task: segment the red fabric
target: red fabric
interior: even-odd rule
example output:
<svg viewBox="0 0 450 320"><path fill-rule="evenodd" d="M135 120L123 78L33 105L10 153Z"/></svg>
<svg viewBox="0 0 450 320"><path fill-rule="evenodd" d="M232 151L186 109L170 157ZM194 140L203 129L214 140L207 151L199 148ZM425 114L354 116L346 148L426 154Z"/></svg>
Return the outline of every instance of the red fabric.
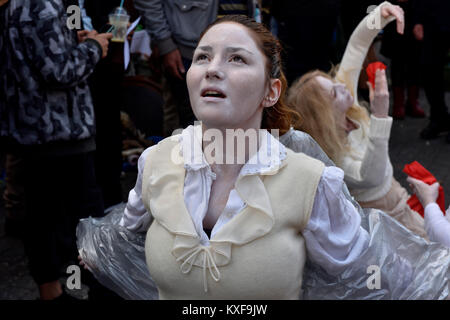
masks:
<svg viewBox="0 0 450 320"><path fill-rule="evenodd" d="M403 170L405 173L414 178L422 181L430 185L431 185L437 181L435 177L419 163L415 161L410 164L406 164ZM407 202L411 209L415 211L424 216L424 209L416 195L414 195L409 198ZM436 201L439 206L444 214L445 216L445 206L444 191L442 185L439 188L439 195L437 201Z"/></svg>
<svg viewBox="0 0 450 320"><path fill-rule="evenodd" d="M371 84L373 89L374 87L375 89L375 80L376 70L380 69L384 70L386 69L386 65L385 65L381 62L375 62L371 63L367 66L366 71L368 78L368 80Z"/></svg>

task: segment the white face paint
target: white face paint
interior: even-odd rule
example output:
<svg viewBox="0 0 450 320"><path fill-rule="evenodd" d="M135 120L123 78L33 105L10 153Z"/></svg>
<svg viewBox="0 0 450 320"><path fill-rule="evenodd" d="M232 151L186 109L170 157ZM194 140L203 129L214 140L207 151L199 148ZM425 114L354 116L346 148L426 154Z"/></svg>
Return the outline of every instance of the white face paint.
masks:
<svg viewBox="0 0 450 320"><path fill-rule="evenodd" d="M258 47L247 28L239 24L231 22L226 22L214 26L204 35L195 51L192 64L187 74L187 84L192 108L195 115L208 128L260 128L262 113L264 107L263 100L268 90L265 72L265 57Z"/></svg>
<svg viewBox="0 0 450 320"><path fill-rule="evenodd" d="M349 132L357 128L357 126L346 117L347 110L354 104L354 99L350 92L344 84L338 82L334 82L329 79L322 76L318 76L315 78L325 92L332 100L332 106L334 110L335 119L338 125L348 133Z"/></svg>

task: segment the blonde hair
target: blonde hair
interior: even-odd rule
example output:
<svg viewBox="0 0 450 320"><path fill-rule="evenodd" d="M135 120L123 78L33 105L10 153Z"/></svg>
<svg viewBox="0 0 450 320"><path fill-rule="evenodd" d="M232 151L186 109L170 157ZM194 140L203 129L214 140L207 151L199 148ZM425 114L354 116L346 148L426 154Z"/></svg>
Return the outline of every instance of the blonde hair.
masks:
<svg viewBox="0 0 450 320"><path fill-rule="evenodd" d="M306 74L292 84L288 91L288 104L300 114L300 119L294 125L295 128L305 132L312 136L325 152L335 163L339 162L341 156L345 150L347 142L345 132L339 129L335 122L334 108L330 107L332 103L332 98L325 94L323 89L317 81L316 77L321 76L331 80L333 79L326 73L317 70Z"/></svg>

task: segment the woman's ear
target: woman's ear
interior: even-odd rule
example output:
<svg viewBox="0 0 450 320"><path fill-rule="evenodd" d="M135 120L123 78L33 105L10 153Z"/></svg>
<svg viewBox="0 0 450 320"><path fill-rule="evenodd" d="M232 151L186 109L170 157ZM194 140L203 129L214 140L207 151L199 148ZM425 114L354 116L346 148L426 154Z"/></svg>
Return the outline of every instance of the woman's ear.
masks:
<svg viewBox="0 0 450 320"><path fill-rule="evenodd" d="M266 96L265 97L262 102L262 105L264 108L271 107L276 104L280 96L281 92L281 87L282 85L280 80L278 79L270 79L269 85Z"/></svg>

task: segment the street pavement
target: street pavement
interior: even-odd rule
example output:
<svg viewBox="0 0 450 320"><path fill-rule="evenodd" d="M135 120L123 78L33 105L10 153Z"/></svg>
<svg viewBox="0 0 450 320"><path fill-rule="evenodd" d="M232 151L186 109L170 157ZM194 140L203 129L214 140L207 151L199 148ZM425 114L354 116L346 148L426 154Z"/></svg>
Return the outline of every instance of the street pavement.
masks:
<svg viewBox="0 0 450 320"><path fill-rule="evenodd" d="M391 160L394 168L394 176L403 186L407 186L406 175L402 172L404 165L413 161L418 161L433 174L434 174L444 187L447 207L450 203L450 144L445 144L445 135L435 140L425 141L419 138L419 131L428 124L428 120L408 118L402 121L394 121L389 147ZM3 202L0 198L0 300L33 300L38 298L38 290L27 269L27 261L21 241L17 239L6 237L4 233L4 209ZM128 192L134 185L136 177L136 172L127 172L123 179L124 200L126 200ZM83 286L82 290L74 290L69 293L81 299L87 299L87 288ZM428 115L429 108L422 90L419 98ZM450 92L448 92L446 98L448 107L450 105ZM64 282L64 278L59 279Z"/></svg>

